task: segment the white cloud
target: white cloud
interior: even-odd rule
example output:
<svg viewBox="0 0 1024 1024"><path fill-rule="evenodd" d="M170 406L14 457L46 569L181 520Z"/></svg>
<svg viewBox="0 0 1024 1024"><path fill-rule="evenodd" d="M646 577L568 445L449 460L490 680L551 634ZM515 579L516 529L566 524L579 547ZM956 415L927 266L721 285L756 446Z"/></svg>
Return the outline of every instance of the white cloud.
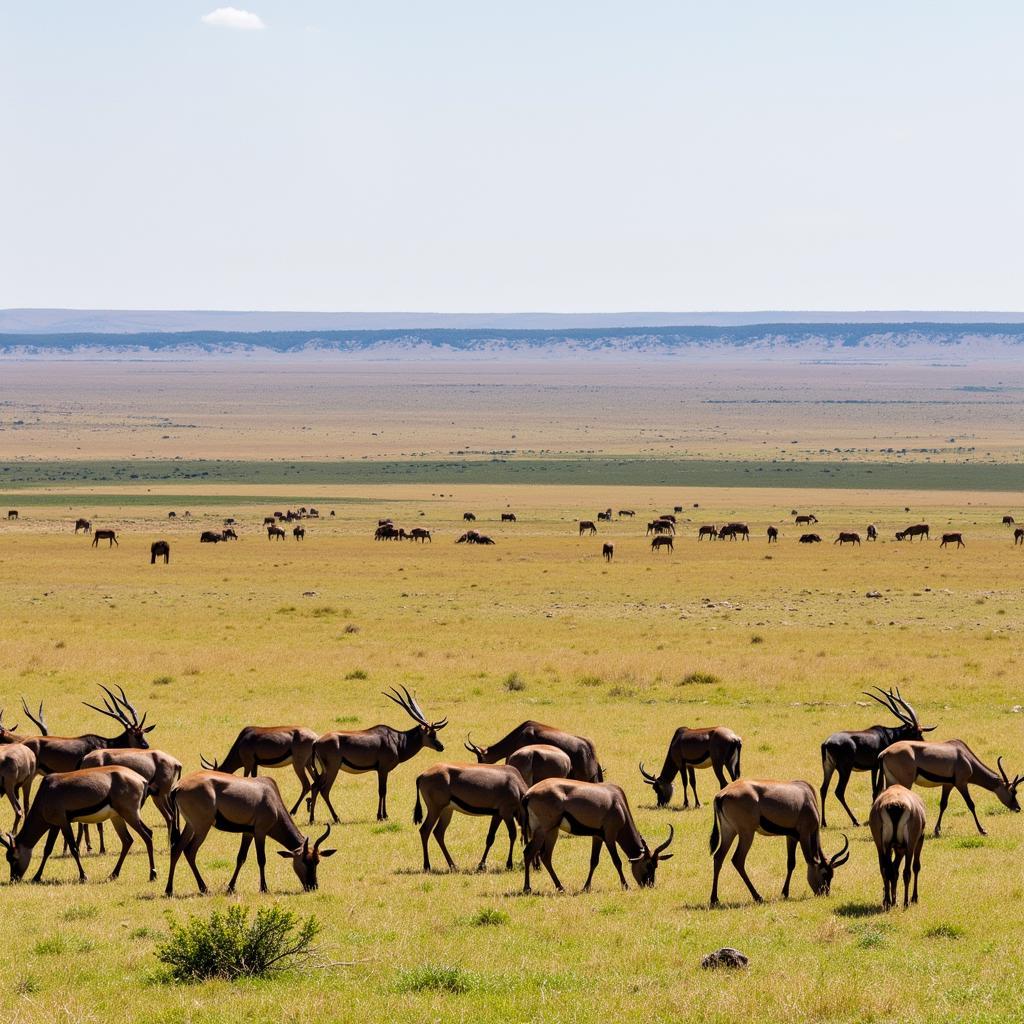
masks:
<svg viewBox="0 0 1024 1024"><path fill-rule="evenodd" d="M202 22L211 26L247 31L266 29L266 25L257 14L229 6L215 9L201 18Z"/></svg>

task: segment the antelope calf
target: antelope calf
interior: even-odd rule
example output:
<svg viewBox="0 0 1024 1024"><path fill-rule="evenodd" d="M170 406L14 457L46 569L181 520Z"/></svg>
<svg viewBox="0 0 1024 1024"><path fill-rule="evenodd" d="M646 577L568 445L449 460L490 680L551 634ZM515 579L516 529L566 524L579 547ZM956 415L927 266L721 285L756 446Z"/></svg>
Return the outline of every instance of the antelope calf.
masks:
<svg viewBox="0 0 1024 1024"><path fill-rule="evenodd" d="M796 865L796 850L799 845L807 866L807 882L815 895L827 895L836 869L848 861L849 840L845 837L844 848L831 858L825 858L820 841L820 821L815 793L809 783L800 780L788 782L739 780L729 784L714 799L714 824L710 839L710 850L714 860L713 883L710 898L711 907L719 904L718 885L721 868L732 844L738 837L738 847L731 861L756 903L764 902L745 871L745 861L756 834L785 837L787 842L787 871L782 893L788 899L791 877Z"/></svg>
<svg viewBox="0 0 1024 1024"><path fill-rule="evenodd" d="M900 785L892 785L883 791L873 803L869 818L870 829L877 849L883 884L883 909L891 909L896 904L900 864L903 860L904 908L918 901L918 880L925 825L925 809L922 800L910 790ZM909 884L912 870L914 880L912 900L909 894Z"/></svg>
<svg viewBox="0 0 1024 1024"><path fill-rule="evenodd" d="M508 829L510 842L506 870L512 869L517 823L525 828L525 816L521 804L528 788L517 768L506 765L469 765L438 763L420 774L416 781L417 797L412 821L418 825L423 849L423 871L431 871L428 843L432 832L451 871L458 870L443 840L454 811L469 815L491 817L485 847L476 871L485 871L486 860L500 825L504 823ZM421 799L427 808L424 815Z"/></svg>
<svg viewBox="0 0 1024 1024"><path fill-rule="evenodd" d="M305 892L318 888L317 870L321 859L332 856L337 850L322 850L321 845L331 832L330 825L310 849L309 839L300 832L287 810L275 781L269 778L239 777L219 771L201 770L184 777L172 790L170 801L176 824L173 832L166 895L172 895L175 871L180 855L184 853L202 895L209 891L196 865L196 855L212 828L242 835L235 869L226 891L232 892L251 845L255 841L261 893L268 892L265 874L266 855L265 844L268 837L284 847L278 854L292 861L293 868ZM179 831L177 824L179 810L185 821L185 827Z"/></svg>
<svg viewBox="0 0 1024 1024"><path fill-rule="evenodd" d="M0 794L7 797L14 811L14 822L12 829L15 833L24 817L24 806L28 804L29 793L32 780L36 772L36 758L30 749L19 743L12 743L0 747ZM17 796L20 789L21 799Z"/></svg>
<svg viewBox="0 0 1024 1024"><path fill-rule="evenodd" d="M46 832L47 836L40 865L32 881L39 881L59 833L64 837L78 868L80 881L87 881L71 826L75 823L97 823L110 820L121 841L121 852L110 878L117 878L133 841L129 828L142 838L148 853L151 882L156 876L151 829L141 820L140 811L147 792L146 780L130 769L118 765L48 775L42 781L17 837L9 833L0 837L0 844L6 848L12 881L20 880L28 867L34 848Z"/></svg>
<svg viewBox="0 0 1024 1024"><path fill-rule="evenodd" d="M559 748L548 744L532 744L518 749L505 758L505 764L517 769L528 787L550 778L568 778L572 770L572 762L568 754ZM473 749L467 744L467 749Z"/></svg>
<svg viewBox="0 0 1024 1024"><path fill-rule="evenodd" d="M940 835L942 817L947 807L950 791L955 788L963 798L981 835L987 834L979 820L969 790L969 785L976 785L995 794L1000 801L1013 812L1019 813L1021 809L1016 793L1024 777L1018 774L1011 780L1003 769L1001 756L997 760L998 773L982 763L964 742L955 739L943 742L927 742L905 741L894 743L881 753L879 760L887 786L898 784L910 789L915 783L925 787L941 787L940 808L934 831L936 837Z"/></svg>
<svg viewBox="0 0 1024 1024"><path fill-rule="evenodd" d="M722 789L726 784L725 771L733 781L739 777L742 739L727 727L696 729L680 727L673 733L661 773L656 777L645 770L643 763L638 766L644 781L654 789L658 806L665 807L670 803L673 793L673 780L678 772L682 780L684 796L684 808L689 806L688 785L693 791L695 808L701 807L696 786L695 769L712 768Z"/></svg>
<svg viewBox="0 0 1024 1024"><path fill-rule="evenodd" d="M558 892L564 889L553 868L552 853L560 831L576 836L589 836L592 840L590 867L583 891L589 891L603 845L607 847L623 888L628 888L617 847L621 847L628 859L634 879L642 887L654 886L657 864L674 856L663 852L672 842L675 830L670 826L669 839L652 851L637 829L624 792L617 784L548 779L531 787L523 797L522 806L526 813L529 839L524 855L524 893L531 893L530 871L539 859L544 865Z"/></svg>

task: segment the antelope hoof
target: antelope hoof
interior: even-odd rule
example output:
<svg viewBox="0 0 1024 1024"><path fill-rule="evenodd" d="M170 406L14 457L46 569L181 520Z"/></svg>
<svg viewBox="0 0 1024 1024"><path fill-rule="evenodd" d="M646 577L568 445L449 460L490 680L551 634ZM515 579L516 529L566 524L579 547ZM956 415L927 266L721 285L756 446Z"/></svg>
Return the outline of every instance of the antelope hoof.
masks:
<svg viewBox="0 0 1024 1024"><path fill-rule="evenodd" d="M764 899L760 895L756 895L752 898L756 904L764 904Z"/></svg>

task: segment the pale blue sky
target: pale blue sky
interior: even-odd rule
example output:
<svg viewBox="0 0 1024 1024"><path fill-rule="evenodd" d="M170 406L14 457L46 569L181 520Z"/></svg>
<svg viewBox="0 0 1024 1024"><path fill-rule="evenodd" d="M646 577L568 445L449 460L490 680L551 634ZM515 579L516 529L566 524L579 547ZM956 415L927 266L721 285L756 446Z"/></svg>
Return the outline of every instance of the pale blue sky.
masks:
<svg viewBox="0 0 1024 1024"><path fill-rule="evenodd" d="M1017 2L655 2L434 0L235 0L267 27L246 31L202 22L219 4L176 0L0 0L0 306L317 309L526 310L926 308L1024 309L1024 4Z"/></svg>

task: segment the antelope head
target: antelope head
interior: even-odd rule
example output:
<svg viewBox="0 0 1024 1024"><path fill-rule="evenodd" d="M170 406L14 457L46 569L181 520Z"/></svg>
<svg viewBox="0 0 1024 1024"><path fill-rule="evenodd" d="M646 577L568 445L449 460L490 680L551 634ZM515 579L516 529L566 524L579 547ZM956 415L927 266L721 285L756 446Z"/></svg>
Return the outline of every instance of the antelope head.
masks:
<svg viewBox="0 0 1024 1024"><path fill-rule="evenodd" d="M901 736L905 739L919 741L923 739L923 734L934 730L936 726L924 727L920 725L916 712L910 704L903 699L898 688L884 691L876 687L880 696L865 691L865 695L873 699L892 713L902 723Z"/></svg>
<svg viewBox="0 0 1024 1024"><path fill-rule="evenodd" d="M327 839L331 832L331 828L329 824L325 832L315 843L311 849L308 837L304 840L302 845L294 850L278 850L279 856L291 859L294 870L305 892L312 891L318 888L317 870L321 859L329 857L337 853L336 849L321 849L321 844Z"/></svg>
<svg viewBox="0 0 1024 1024"><path fill-rule="evenodd" d="M1017 788L1024 780L1024 775L1017 775L1011 780L1005 771L1002 764L1002 757L998 757L997 762L1001 783L994 791L999 800L1013 812L1019 813L1021 808L1017 795Z"/></svg>
<svg viewBox="0 0 1024 1024"><path fill-rule="evenodd" d="M808 863L807 872L808 884L815 895L829 895L831 883L836 870L848 861L849 857L848 849L850 844L848 838L844 833L844 848L828 860L820 850L815 859Z"/></svg>
<svg viewBox="0 0 1024 1024"><path fill-rule="evenodd" d="M482 748L473 743L470 735L467 735L467 739L464 745L467 750L476 756L478 763L486 763L487 752L486 748Z"/></svg>
<svg viewBox="0 0 1024 1024"><path fill-rule="evenodd" d="M10 870L10 881L15 882L20 881L28 867L31 857L31 849L24 847L19 847L13 833L0 833L0 843L3 847Z"/></svg>
<svg viewBox="0 0 1024 1024"><path fill-rule="evenodd" d="M144 736L154 729L156 725L144 726L148 712L144 714L140 720L137 711L128 699L122 687L118 686L120 697L101 684L100 688L108 695L103 700L103 708L84 702L86 706L118 722L124 729L123 737L118 738L127 740L120 746L149 749L149 745Z"/></svg>
<svg viewBox="0 0 1024 1024"><path fill-rule="evenodd" d="M0 707L0 743L18 742L15 735L18 725L8 727L4 725L3 719L4 709Z"/></svg>
<svg viewBox="0 0 1024 1024"><path fill-rule="evenodd" d="M630 858L630 865L634 878L640 887L653 887L658 863L671 858L674 854L667 854L663 852L672 843L674 836L674 827L670 825L669 838L652 852L644 840L641 853L636 857Z"/></svg>
<svg viewBox="0 0 1024 1024"><path fill-rule="evenodd" d="M393 688L391 693L382 694L403 708L416 722L422 734L422 740L424 746L437 751L443 751L444 747L436 734L448 724L447 717L435 722L429 722L421 708L405 686L402 686L403 695Z"/></svg>
<svg viewBox="0 0 1024 1024"><path fill-rule="evenodd" d="M647 772L641 761L639 768L644 781L653 788L657 801L657 806L662 807L667 806L671 801L674 787L672 781L663 782L653 775Z"/></svg>

